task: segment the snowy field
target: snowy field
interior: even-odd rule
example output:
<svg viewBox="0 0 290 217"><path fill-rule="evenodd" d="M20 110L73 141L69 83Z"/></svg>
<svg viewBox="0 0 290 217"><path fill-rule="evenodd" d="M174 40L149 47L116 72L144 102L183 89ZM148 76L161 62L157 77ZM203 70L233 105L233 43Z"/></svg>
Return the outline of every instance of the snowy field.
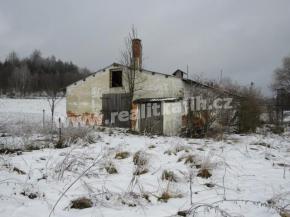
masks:
<svg viewBox="0 0 290 217"><path fill-rule="evenodd" d="M37 150L0 154L0 217L37 217L42 216L71 217L124 216L122 217L148 216L152 217L185 216L185 213L180 211L191 210L190 216L205 216L209 217L228 216L267 217L284 217L282 209L290 209L290 135L257 134L247 135L226 135L223 141L217 141L209 139L189 139L173 137L149 137L129 134L122 130L101 129L90 130L86 138L76 140L70 147L59 149L48 147ZM24 124L23 118L42 121L42 109L49 109L48 105L45 100L31 100L1 99L0 104L0 120L18 119ZM86 198L87 204L92 208L76 209L73 205L73 201L80 198ZM65 116L65 99L57 107L57 116Z"/></svg>
<svg viewBox="0 0 290 217"><path fill-rule="evenodd" d="M50 117L50 108L48 100L44 98L42 99L6 99L0 98L0 121L10 121L14 120L21 121L38 122L42 122L43 112L44 109L45 111L45 115L48 120ZM66 115L66 102L65 98L58 100L56 106L55 117L65 117Z"/></svg>

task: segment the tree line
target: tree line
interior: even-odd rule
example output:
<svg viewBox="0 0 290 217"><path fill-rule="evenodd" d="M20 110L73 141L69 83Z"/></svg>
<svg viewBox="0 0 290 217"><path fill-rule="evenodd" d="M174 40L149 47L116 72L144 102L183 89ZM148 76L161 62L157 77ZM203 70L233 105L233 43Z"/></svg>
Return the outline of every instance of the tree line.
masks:
<svg viewBox="0 0 290 217"><path fill-rule="evenodd" d="M87 76L91 72L85 68L80 68L71 62L66 62L56 58L55 56L43 57L39 50L35 50L29 57L24 58L20 58L15 51L9 53L4 62L0 61L0 95L4 95L12 97L36 96L41 96L45 95L49 92L57 93L57 92L65 90L65 87L70 84Z"/></svg>

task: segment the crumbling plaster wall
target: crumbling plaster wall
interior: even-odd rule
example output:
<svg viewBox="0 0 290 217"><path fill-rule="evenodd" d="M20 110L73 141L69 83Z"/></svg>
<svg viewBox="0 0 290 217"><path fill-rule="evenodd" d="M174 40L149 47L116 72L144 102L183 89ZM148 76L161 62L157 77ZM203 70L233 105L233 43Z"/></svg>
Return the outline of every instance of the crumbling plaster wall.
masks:
<svg viewBox="0 0 290 217"><path fill-rule="evenodd" d="M102 95L108 93L122 93L126 92L126 79L123 79L123 81L125 88L119 87L110 88L110 70L114 69L118 69L118 67L109 67L101 71L88 77L84 80L79 81L67 87L67 112L79 115L86 113L92 113L97 115L101 114L102 104ZM138 73L137 77L141 78L137 85L134 99L141 98L148 98L171 97L183 97L184 91L184 84L181 79L171 76L166 76L161 74L144 71Z"/></svg>

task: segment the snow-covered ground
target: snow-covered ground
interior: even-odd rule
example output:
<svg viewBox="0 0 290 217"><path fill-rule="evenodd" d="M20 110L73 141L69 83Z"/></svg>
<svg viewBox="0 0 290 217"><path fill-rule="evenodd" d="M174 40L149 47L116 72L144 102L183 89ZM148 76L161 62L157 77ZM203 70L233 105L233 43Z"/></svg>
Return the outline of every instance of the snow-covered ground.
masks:
<svg viewBox="0 0 290 217"><path fill-rule="evenodd" d="M11 120L9 121L15 120L19 121L40 122L42 121L43 114L43 110L45 110L45 114L46 118L50 118L50 109L49 102L48 100L44 98L34 99L18 99L0 98L0 121ZM55 113L55 117L65 117L66 115L66 102L65 97L61 99L57 100Z"/></svg>
<svg viewBox="0 0 290 217"><path fill-rule="evenodd" d="M280 216L278 209L290 203L290 139L288 135L280 136L271 134L263 135L254 134L250 135L227 135L223 141L217 141L209 139L189 139L173 137L151 137L129 134L122 130L99 129L90 132L90 142L80 141L70 147L62 149L47 148L26 152L0 155L0 217L24 217L55 216L59 217L124 216L176 216L178 211L192 209L199 216L225 216L276 217ZM13 118L34 114L42 114L43 106L40 102L16 100L8 103L7 109L0 108L0 118L9 113L18 115ZM71 209L71 201L81 197L85 197L92 200L94 207L85 209ZM137 151L145 162L142 167L134 165L134 155ZM165 170L174 172L173 180L162 179L162 175ZM207 169L212 176L204 179L198 175L202 168ZM129 152L125 159L116 159L116 153ZM148 171L141 175L133 175L137 167ZM161 197L164 192L173 197L166 202ZM113 168L117 169L117 173L109 174L106 168ZM58 108L59 114L64 115L65 108ZM6 104L5 100L1 100L0 107Z"/></svg>

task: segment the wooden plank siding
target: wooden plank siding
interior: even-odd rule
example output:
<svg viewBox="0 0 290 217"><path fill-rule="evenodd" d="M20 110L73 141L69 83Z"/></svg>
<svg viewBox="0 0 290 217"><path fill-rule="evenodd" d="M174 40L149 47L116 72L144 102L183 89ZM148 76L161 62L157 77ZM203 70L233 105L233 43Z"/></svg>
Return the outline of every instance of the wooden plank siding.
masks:
<svg viewBox="0 0 290 217"><path fill-rule="evenodd" d="M102 105L103 121L103 125L107 126L116 127L126 128L130 128L130 120L126 121L120 121L116 116L114 123L112 123L112 113L116 112L119 113L123 111L130 111L130 104L129 95L125 93L120 93L116 94L103 94L102 97Z"/></svg>
<svg viewBox="0 0 290 217"><path fill-rule="evenodd" d="M146 103L140 104L140 110L141 114L143 112L144 114L139 117L141 117L140 122L140 131L152 134L159 135L163 134L163 123L162 106L161 108L162 104L161 102L154 102L154 103L159 105L159 109L157 111L161 114L156 116L151 115L153 114L152 103ZM142 108L143 106L143 110Z"/></svg>

